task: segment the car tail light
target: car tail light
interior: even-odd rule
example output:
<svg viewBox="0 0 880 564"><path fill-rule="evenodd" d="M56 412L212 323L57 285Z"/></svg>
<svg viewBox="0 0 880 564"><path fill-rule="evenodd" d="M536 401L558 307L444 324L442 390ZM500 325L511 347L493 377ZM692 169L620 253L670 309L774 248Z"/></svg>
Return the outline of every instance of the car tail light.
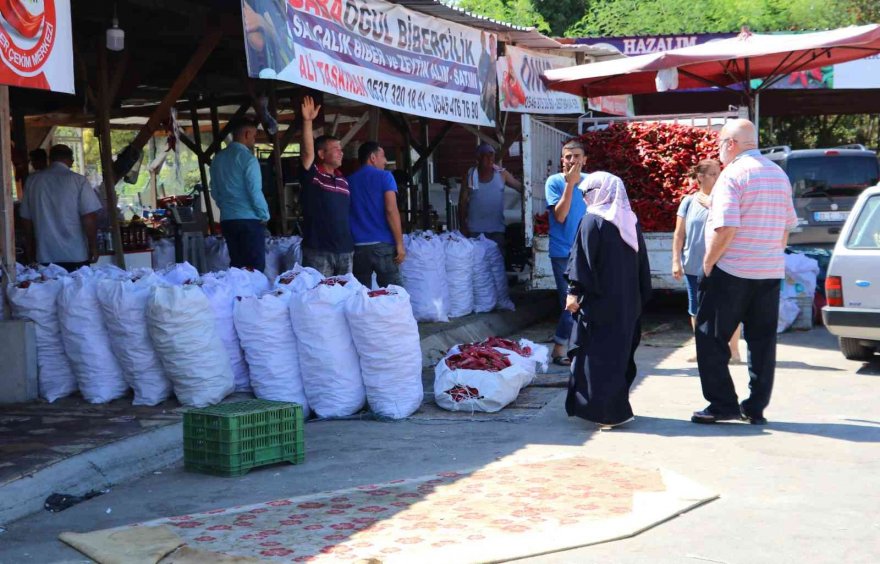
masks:
<svg viewBox="0 0 880 564"><path fill-rule="evenodd" d="M827 305L831 307L842 307L844 306L842 291L842 279L838 276L830 276L826 278L825 286Z"/></svg>
<svg viewBox="0 0 880 564"><path fill-rule="evenodd" d="M840 154L839 151L835 150L827 150L823 153L827 156L836 156Z"/></svg>

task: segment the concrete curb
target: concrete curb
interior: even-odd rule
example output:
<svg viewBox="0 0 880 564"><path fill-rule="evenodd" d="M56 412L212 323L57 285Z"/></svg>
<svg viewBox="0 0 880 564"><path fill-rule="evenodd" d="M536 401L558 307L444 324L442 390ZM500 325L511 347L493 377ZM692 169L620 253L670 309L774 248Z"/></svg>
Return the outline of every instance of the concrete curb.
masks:
<svg viewBox="0 0 880 564"><path fill-rule="evenodd" d="M0 524L10 522L42 510L45 499L53 492L80 495L95 489L105 489L121 483L133 480L178 462L182 459L182 422L167 425L78 454L26 476L0 486ZM436 324L424 328L421 343L424 366L432 366L455 344L480 340L492 335L510 335L543 319L555 309L555 296L548 293L529 294L518 304L516 312L498 311L455 320L449 324Z"/></svg>
<svg viewBox="0 0 880 564"><path fill-rule="evenodd" d="M91 490L108 488L119 483L135 479L175 463L182 458L181 444L182 424L177 423L161 427L84 452L61 461L22 478L4 484L0 490L0 523L7 523L43 509L44 500L52 493L69 493L81 495Z"/></svg>

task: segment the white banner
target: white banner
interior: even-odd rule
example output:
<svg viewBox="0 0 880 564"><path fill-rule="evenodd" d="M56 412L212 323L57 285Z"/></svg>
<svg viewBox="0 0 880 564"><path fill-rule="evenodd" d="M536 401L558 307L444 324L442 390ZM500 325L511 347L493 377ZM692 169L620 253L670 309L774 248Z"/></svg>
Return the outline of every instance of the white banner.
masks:
<svg viewBox="0 0 880 564"><path fill-rule="evenodd" d="M497 65L497 72L500 94L500 110L505 111L536 114L584 114L583 99L577 96L547 89L540 78L542 71L576 65L574 58L549 55L510 46L506 46L506 56L500 58Z"/></svg>
<svg viewBox="0 0 880 564"><path fill-rule="evenodd" d="M75 93L72 44L70 0L0 0L0 84L70 93Z"/></svg>
<svg viewBox="0 0 880 564"><path fill-rule="evenodd" d="M444 20L427 16L381 0L241 0L249 76L280 79L379 107L425 117L493 127L497 111L497 84L494 76L497 39L495 35Z"/></svg>

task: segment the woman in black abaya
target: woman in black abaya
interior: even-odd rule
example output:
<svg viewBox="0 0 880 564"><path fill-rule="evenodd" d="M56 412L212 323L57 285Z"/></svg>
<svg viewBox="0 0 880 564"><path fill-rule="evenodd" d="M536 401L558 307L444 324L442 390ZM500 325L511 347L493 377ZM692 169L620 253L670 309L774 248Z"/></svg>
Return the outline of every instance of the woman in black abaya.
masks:
<svg viewBox="0 0 880 564"><path fill-rule="evenodd" d="M587 213L581 221L566 274L569 284L566 308L574 314L576 322L572 335L569 356L573 362L566 405L566 413L609 427L619 425L634 419L629 400L629 390L636 376L634 356L641 335L640 320L642 309L651 294L650 269L641 230L620 178L605 172L595 172L588 175L579 186L587 206Z"/></svg>

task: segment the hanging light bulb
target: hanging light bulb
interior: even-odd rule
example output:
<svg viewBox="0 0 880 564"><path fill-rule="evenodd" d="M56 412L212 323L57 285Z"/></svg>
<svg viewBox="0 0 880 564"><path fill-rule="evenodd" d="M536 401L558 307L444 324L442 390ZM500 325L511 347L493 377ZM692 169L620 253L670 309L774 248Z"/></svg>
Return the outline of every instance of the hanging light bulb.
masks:
<svg viewBox="0 0 880 564"><path fill-rule="evenodd" d="M125 46L125 33L123 29L119 28L118 19L116 10L116 6L114 3L114 13L111 27L106 30L106 46L108 50L115 51L122 51Z"/></svg>

